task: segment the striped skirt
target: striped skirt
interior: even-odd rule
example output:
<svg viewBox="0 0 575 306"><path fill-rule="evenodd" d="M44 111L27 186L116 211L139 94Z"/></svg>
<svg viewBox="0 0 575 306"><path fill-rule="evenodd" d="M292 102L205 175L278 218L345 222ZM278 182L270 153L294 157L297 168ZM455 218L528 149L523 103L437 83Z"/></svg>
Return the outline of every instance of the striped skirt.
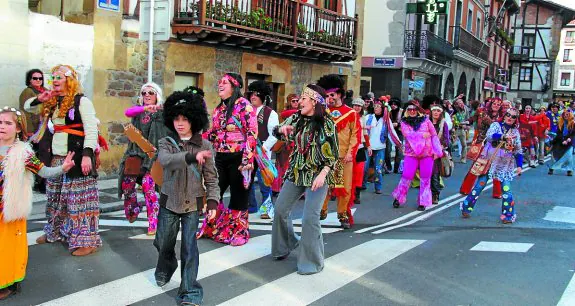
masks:
<svg viewBox="0 0 575 306"><path fill-rule="evenodd" d="M89 176L70 178L65 174L47 180L47 201L46 214L48 222L44 229L49 242L60 241L67 241L69 245L69 249L74 249L82 247L100 247L102 242L98 232L99 212L99 198L96 178ZM60 156L55 156L52 161L52 167L60 166L63 162L65 158Z"/></svg>

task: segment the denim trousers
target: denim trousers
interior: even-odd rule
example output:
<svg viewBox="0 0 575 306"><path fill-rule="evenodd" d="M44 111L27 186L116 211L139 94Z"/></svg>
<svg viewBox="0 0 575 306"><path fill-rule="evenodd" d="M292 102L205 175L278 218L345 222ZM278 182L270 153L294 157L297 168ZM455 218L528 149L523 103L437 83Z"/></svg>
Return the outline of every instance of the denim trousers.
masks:
<svg viewBox="0 0 575 306"><path fill-rule="evenodd" d="M199 221L199 213L195 211L183 214L177 214L161 206L158 218L158 225L154 245L159 253L155 276L156 280L162 280L168 282L176 270L178 266L175 250L177 236L179 232L181 223L182 231L180 257L181 259L181 281L176 300L179 305L182 302L190 302L196 304L201 304L203 299L203 289L197 280L199 261L199 254L196 237Z"/></svg>
<svg viewBox="0 0 575 306"><path fill-rule="evenodd" d="M262 204L267 198L272 196L272 190L271 186L265 186L265 185L262 178L260 169L258 167L255 171L255 173L258 179L258 183L261 195L262 195ZM249 209L250 213L256 212L259 206L257 202L255 187L255 183L252 183L250 188L249 195Z"/></svg>
<svg viewBox="0 0 575 306"><path fill-rule="evenodd" d="M320 187L317 191L312 191L310 187L296 186L292 181L285 181L278 198L275 207L275 214L272 226L272 256L277 258L288 254L292 251L299 245L299 251L297 255L297 266L299 274L313 274L322 271L324 264L324 247L320 221L320 212L323 201L327 195L328 189L327 185ZM301 237L295 233L291 216L293 207L305 192L305 200L302 219L302 228Z"/></svg>
<svg viewBox="0 0 575 306"><path fill-rule="evenodd" d="M378 150L372 150L372 157L368 156L365 165L365 169L363 183L362 187L366 187L368 174L369 173L369 169L372 165L371 164L372 159L375 172L374 185L375 191L381 191L383 182L384 160L385 158L386 148Z"/></svg>

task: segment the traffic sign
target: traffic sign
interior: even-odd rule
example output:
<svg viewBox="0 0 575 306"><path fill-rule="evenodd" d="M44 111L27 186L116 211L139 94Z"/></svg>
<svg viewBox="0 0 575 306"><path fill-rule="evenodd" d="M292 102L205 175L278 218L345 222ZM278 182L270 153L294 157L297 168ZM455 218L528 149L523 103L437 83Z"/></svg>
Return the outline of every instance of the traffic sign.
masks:
<svg viewBox="0 0 575 306"><path fill-rule="evenodd" d="M112 11L119 12L120 8L120 0L98 0L98 8Z"/></svg>

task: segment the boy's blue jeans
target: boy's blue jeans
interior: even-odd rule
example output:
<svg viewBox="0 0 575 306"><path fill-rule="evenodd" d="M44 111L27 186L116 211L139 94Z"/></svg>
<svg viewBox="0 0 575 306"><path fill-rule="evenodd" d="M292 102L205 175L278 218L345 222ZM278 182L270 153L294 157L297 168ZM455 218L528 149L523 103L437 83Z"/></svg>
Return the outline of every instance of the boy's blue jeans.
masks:
<svg viewBox="0 0 575 306"><path fill-rule="evenodd" d="M181 261L181 282L176 300L179 305L182 302L190 302L196 304L201 304L203 299L203 289L197 280L199 260L199 255L196 237L199 221L199 213L196 211L184 214L177 214L161 206L158 218L158 225L154 245L159 253L155 276L156 280L161 280L167 283L171 278L178 266L175 250L175 246L181 223L182 228L181 247L180 253Z"/></svg>

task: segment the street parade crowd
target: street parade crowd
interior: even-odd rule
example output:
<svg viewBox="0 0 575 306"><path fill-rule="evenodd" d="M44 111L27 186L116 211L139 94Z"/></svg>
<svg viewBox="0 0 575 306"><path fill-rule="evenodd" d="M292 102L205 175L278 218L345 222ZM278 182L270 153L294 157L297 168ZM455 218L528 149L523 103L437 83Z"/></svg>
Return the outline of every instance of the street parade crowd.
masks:
<svg viewBox="0 0 575 306"><path fill-rule="evenodd" d="M176 299L179 305L200 305L203 299L203 290L197 279L199 263L198 239L204 238L234 246L250 243L249 216L257 212L262 219L272 219L272 257L280 262L296 251L298 274L306 275L321 272L324 266L324 249L320 221L326 218L329 210L335 210L342 229L354 227L352 207L361 203L361 193L382 194L385 175L392 172L401 174L400 180L385 179L387 184L396 184L390 205L398 209L409 206L422 212L438 203L447 177L452 176L454 154L460 163L471 163L459 191L467 196L460 204L462 218L471 218L480 194L490 178L494 181L493 197L501 200L501 223L514 223L517 218L512 182L515 175L520 175L524 162L531 167L542 165L550 152L549 176L564 170L572 177L575 141L574 103L568 106L554 103L536 109L493 98L482 101L469 101L461 94L452 101L433 95L407 101L388 96L375 97L373 92L358 98L346 90L344 80L336 74L324 75L313 84L304 85L301 92L288 94L284 110L277 112L271 108L272 88L264 81L251 82L245 91L242 76L231 72L223 75L217 85L220 101L210 114L201 88L189 87L165 97L161 87L152 82L142 85L136 104L124 111L130 123L125 125L129 143L119 165L118 196L123 198L125 217L132 223L145 208L148 218L148 235L155 235L154 245L158 252L155 280L158 286L166 285L177 270L176 241L181 226L181 282ZM85 256L95 253L103 244L98 232L99 204L97 173L101 151L108 149L100 131L93 103L82 92L77 73L72 66L58 65L50 70L52 89L44 87L46 75L36 68L26 74L26 89L20 94L20 108L5 107L0 110L0 264L0 300L18 293L26 272L28 254L26 219L31 210L33 189L47 193L45 233L35 241L40 244L66 242L73 256ZM302 235L295 234L291 216L294 205L303 198ZM417 202L408 204L407 195L411 187L419 187ZM137 201L138 189L144 194L144 204ZM229 203L224 203L223 194L229 190Z"/></svg>

